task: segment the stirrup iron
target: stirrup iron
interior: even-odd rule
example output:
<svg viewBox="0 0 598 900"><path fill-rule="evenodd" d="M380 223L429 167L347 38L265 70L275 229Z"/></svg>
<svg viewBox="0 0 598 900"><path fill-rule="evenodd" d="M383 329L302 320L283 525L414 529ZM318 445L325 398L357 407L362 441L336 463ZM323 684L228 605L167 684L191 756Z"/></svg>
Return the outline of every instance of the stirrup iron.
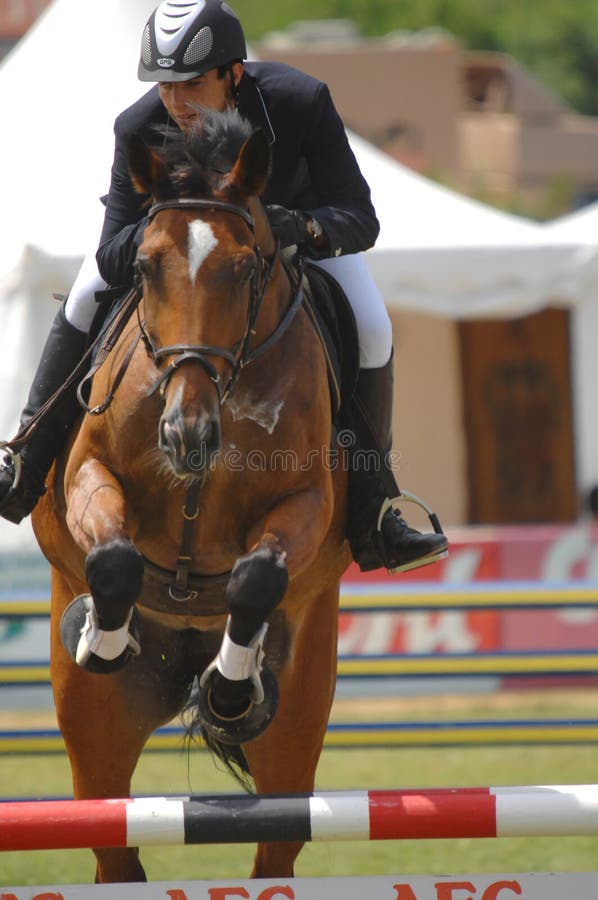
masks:
<svg viewBox="0 0 598 900"><path fill-rule="evenodd" d="M396 507L403 501L411 502L418 506L426 512L435 533L445 535L438 517L428 505L420 498L411 492L401 489L399 495L392 499L386 498L382 504L378 517L377 524L377 531L381 532L383 518L387 511Z"/></svg>
<svg viewBox="0 0 598 900"><path fill-rule="evenodd" d="M10 491L11 495L18 486L21 478L22 466L21 454L20 450L14 451L10 443L3 440L0 444L0 453L4 452L9 457L14 469L15 474Z"/></svg>

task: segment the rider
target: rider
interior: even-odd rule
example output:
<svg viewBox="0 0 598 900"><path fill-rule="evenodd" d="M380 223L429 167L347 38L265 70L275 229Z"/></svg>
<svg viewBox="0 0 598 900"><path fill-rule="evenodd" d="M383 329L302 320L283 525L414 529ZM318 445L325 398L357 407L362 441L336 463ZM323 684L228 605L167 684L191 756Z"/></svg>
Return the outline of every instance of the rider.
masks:
<svg viewBox="0 0 598 900"><path fill-rule="evenodd" d="M325 84L295 69L273 62L243 62L247 55L241 23L224 0L164 0L152 14L143 32L138 78L157 84L117 118L115 155L97 261L100 274L109 285L124 289L131 284L136 253L147 221L145 198L136 193L129 176L125 153L128 137L135 132L156 143L156 125L168 131L187 130L201 107L222 110L233 105L256 126L264 129L272 147L272 172L263 198L273 230L283 247L297 245L299 252L329 271L344 288L356 317L361 365L356 393L386 458L390 449L393 382L392 330L383 300L370 275L361 252L374 245L379 229L368 188L349 145L345 131ZM384 479L371 478L363 532L352 539L353 555L363 570L385 566L392 571L401 571L436 561L446 554L447 544L444 534L423 534L409 527L398 511L387 503L379 532L377 526L391 471L386 466ZM52 327L21 420L24 424L65 380L82 356L96 304L97 274L83 276L83 269ZM72 389L44 419L21 453L21 478L15 486L14 462L9 457L0 471L0 515L16 523L31 512L45 489L44 481L55 457L60 453L79 409Z"/></svg>

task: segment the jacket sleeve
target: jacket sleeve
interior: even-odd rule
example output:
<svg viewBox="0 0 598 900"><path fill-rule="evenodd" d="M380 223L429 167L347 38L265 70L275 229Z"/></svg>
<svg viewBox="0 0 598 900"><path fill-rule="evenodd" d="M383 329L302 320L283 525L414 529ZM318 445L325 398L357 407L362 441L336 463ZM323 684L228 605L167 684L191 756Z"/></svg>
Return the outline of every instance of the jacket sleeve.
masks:
<svg viewBox="0 0 598 900"><path fill-rule="evenodd" d="M126 154L127 133L120 126L118 118L115 125L115 154L112 168L110 188L105 201L106 207L103 227L96 256L99 272L107 283L112 286L129 286L133 279L133 268L138 247L142 242L144 230L148 220L145 213L148 196L136 192L129 175Z"/></svg>
<svg viewBox="0 0 598 900"><path fill-rule="evenodd" d="M326 232L330 245L329 256L339 256L366 250L374 245L379 233L379 224L371 200L370 189L360 170L348 140L343 123L335 108L327 86L321 83L315 102L314 114L311 118L304 140L303 151L308 167L313 188L318 199L317 206L304 211L318 220Z"/></svg>

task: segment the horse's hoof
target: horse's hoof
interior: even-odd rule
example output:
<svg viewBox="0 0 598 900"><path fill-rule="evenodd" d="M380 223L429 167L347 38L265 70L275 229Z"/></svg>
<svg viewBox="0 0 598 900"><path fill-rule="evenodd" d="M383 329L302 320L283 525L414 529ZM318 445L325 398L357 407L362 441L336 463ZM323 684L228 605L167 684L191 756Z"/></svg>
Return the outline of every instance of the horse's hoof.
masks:
<svg viewBox="0 0 598 900"><path fill-rule="evenodd" d="M97 674L110 674L123 668L129 661L132 656L138 655L138 648L140 637L140 618L134 607L128 629L130 640L124 651L115 658L110 660L105 659L91 652L83 662L78 660L82 635L88 623L88 615L93 604L93 600L88 593L75 598L64 611L60 625L60 634L63 645L75 663L90 672Z"/></svg>
<svg viewBox="0 0 598 900"><path fill-rule="evenodd" d="M264 699L259 705L249 699L247 709L239 715L233 718L227 718L220 715L216 712L212 704L212 690L209 682L199 690L197 700L197 716L201 725L209 735L221 744L238 745L249 742L263 733L270 724L277 710L279 694L277 681L273 673L265 666L260 674L264 692Z"/></svg>

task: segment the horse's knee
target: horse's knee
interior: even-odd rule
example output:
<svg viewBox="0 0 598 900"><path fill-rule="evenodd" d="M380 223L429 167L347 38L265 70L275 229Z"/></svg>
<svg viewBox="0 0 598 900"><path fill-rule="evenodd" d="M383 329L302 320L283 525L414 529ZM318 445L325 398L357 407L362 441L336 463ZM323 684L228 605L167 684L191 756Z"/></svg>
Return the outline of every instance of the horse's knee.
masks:
<svg viewBox="0 0 598 900"><path fill-rule="evenodd" d="M130 540L120 538L93 547L87 557L85 567L86 577L98 614L99 628L110 630L120 627L123 623L141 590L143 571L143 558Z"/></svg>
<svg viewBox="0 0 598 900"><path fill-rule="evenodd" d="M288 573L285 560L285 553L277 543L262 545L236 560L226 588L226 597L231 617L229 632L231 640L246 647L266 618L281 601L288 587Z"/></svg>

